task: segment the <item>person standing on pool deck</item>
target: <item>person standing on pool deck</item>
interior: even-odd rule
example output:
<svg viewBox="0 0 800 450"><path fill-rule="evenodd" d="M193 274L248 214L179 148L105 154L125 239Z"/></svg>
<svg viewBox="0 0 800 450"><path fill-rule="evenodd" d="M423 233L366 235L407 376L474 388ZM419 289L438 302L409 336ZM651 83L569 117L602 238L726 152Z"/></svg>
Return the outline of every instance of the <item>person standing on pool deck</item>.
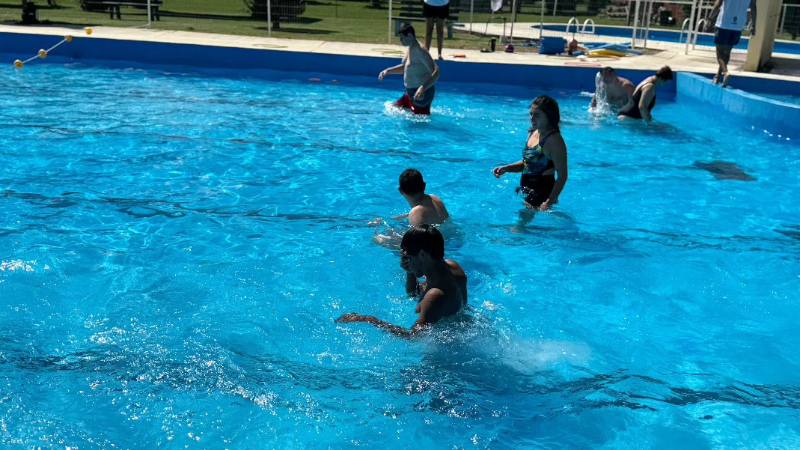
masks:
<svg viewBox="0 0 800 450"><path fill-rule="evenodd" d="M719 10L716 22L715 39L717 61L719 65L717 73L711 83L718 84L722 76L722 87L727 87L729 80L728 66L733 48L739 43L742 31L746 25L748 5L751 9L753 16L753 23L755 23L756 11L756 0L717 0L713 7L711 17Z"/></svg>
<svg viewBox="0 0 800 450"><path fill-rule="evenodd" d="M403 73L406 90L406 94L395 102L395 106L405 109L410 109L413 114L429 115L431 105L435 95L435 84L439 76L439 68L431 56L419 43L416 38L414 28L406 23L400 31L400 41L407 49L401 64L383 70L379 75L380 82L387 74L398 74Z"/></svg>
<svg viewBox="0 0 800 450"><path fill-rule="evenodd" d="M444 259L444 240L440 232L432 225L422 225L406 231L401 243L401 267L407 271L407 293L413 294L419 293L421 299L418 303L415 312L420 315L410 329L391 324L371 316L353 313L345 314L336 319L336 323L345 323L362 322L369 323L402 337L410 337L422 331L429 325L460 312L467 305L467 277L464 271L456 261ZM417 284L417 279L424 276L427 280L421 285Z"/></svg>
<svg viewBox="0 0 800 450"><path fill-rule="evenodd" d="M619 112L618 118L622 119L626 118L643 119L647 122L652 122L652 117L651 113L656 103L656 87L660 86L673 79L673 74L670 66L665 66L658 70L656 74L647 78L638 85L633 94L631 100Z"/></svg>
<svg viewBox="0 0 800 450"><path fill-rule="evenodd" d="M424 0L423 7L423 16L426 20L426 27L425 48L431 51L432 35L435 21L437 36L438 59L442 60L443 37L445 21L449 18L449 0Z"/></svg>
<svg viewBox="0 0 800 450"><path fill-rule="evenodd" d="M560 119L559 107L556 101L549 96L543 95L533 100L530 106L530 116L531 126L528 130L528 139L522 153L522 160L508 165L496 167L492 170L495 177L499 178L506 173L522 173L519 186L516 192L525 194L526 206L544 211L557 203L568 179L567 148L559 129Z"/></svg>

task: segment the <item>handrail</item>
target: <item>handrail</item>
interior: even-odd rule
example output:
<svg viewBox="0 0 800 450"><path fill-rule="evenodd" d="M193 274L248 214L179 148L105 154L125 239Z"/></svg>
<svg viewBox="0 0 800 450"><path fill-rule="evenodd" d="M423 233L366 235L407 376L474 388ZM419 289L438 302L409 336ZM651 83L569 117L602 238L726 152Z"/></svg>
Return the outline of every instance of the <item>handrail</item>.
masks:
<svg viewBox="0 0 800 450"><path fill-rule="evenodd" d="M584 21L584 22L581 29L581 34L585 34L586 32L586 27L588 23L591 23L592 27L592 29L591 33L594 34L596 33L595 25L594 21L590 18L589 18Z"/></svg>
<svg viewBox="0 0 800 450"><path fill-rule="evenodd" d="M680 43L686 30L688 24L690 23L691 19L688 18L683 21L683 22L681 30L679 37L678 43ZM688 34L687 36L687 40L689 38Z"/></svg>
<svg viewBox="0 0 800 450"><path fill-rule="evenodd" d="M698 34L702 28L701 29L701 24L704 28L706 21L705 17L700 19L700 21L699 19L695 28L694 37L692 45L692 49L694 50L696 46L697 38Z"/></svg>
<svg viewBox="0 0 800 450"><path fill-rule="evenodd" d="M573 17L568 21L568 22L566 26L565 32L568 33L569 29L573 22L574 20L575 28L575 32L573 32L573 39L574 37L574 33L579 32L579 28L580 24L577 18Z"/></svg>

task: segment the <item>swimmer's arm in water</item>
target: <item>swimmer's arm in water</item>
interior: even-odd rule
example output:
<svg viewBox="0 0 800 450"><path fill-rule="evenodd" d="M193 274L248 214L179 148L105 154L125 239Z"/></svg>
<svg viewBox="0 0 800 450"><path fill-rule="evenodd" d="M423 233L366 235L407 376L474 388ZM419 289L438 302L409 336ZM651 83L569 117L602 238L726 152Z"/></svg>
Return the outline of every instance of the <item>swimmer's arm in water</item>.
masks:
<svg viewBox="0 0 800 450"><path fill-rule="evenodd" d="M336 319L336 323L349 323L360 322L369 323L398 336L408 338L416 336L428 326L437 320L429 320L430 313L435 303L444 297L444 293L439 289L431 289L418 306L419 311L419 316L413 325L408 329L383 321L373 316L364 315L353 313L345 314Z"/></svg>
<svg viewBox="0 0 800 450"><path fill-rule="evenodd" d="M508 165L495 167L492 171L495 177L500 178L503 174L508 173L518 173L523 171L524 163L521 159L520 161Z"/></svg>
<svg viewBox="0 0 800 450"><path fill-rule="evenodd" d="M552 190L547 200L540 205L539 209L543 211L547 209L558 202L559 197L564 188L568 178L567 151L566 145L562 139L560 134L556 134L554 139L550 139L546 142L544 151L549 155L548 157L553 161L556 173L556 179Z"/></svg>
<svg viewBox="0 0 800 450"><path fill-rule="evenodd" d="M353 323L360 322L369 323L387 331L400 337L409 338L415 336L425 328L416 324L416 323L409 329L383 321L373 316L357 314L355 313L349 313L341 316L334 322L339 323Z"/></svg>
<svg viewBox="0 0 800 450"><path fill-rule="evenodd" d="M384 219L380 217L373 219L368 222L368 225L379 225L384 223ZM403 214L395 216L389 218L389 220L400 220L404 219L408 217L408 213L404 214Z"/></svg>
<svg viewBox="0 0 800 450"><path fill-rule="evenodd" d="M652 100L655 94L655 88L652 84L643 88L641 98L639 104L639 109L641 114L644 121L648 122L652 122L652 116L649 107Z"/></svg>
<svg viewBox="0 0 800 450"><path fill-rule="evenodd" d="M590 106L591 108L595 108L597 105L597 94L595 93L592 98Z"/></svg>

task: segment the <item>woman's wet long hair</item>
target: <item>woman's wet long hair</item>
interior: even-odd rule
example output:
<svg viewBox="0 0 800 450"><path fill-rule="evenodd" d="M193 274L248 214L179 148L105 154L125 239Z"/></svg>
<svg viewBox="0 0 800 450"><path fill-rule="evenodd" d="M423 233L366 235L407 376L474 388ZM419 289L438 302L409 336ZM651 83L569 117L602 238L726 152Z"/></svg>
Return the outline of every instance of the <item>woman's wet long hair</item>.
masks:
<svg viewBox="0 0 800 450"><path fill-rule="evenodd" d="M530 108L537 106L546 116L550 125L560 132L560 111L557 101L546 95L541 95L532 101ZM530 127L529 132L535 131L534 127Z"/></svg>

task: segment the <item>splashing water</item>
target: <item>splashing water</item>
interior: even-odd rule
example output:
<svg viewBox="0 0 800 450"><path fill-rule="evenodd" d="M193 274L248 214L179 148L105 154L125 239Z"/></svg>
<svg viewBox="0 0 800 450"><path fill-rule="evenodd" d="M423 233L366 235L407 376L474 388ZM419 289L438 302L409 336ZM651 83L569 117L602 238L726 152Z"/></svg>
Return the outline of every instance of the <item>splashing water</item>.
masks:
<svg viewBox="0 0 800 450"><path fill-rule="evenodd" d="M605 85L602 81L602 74L598 72L595 78L595 84L596 88L595 92L596 100L596 107L590 108L590 112L597 115L607 115L613 113L613 111L607 100L607 94Z"/></svg>

